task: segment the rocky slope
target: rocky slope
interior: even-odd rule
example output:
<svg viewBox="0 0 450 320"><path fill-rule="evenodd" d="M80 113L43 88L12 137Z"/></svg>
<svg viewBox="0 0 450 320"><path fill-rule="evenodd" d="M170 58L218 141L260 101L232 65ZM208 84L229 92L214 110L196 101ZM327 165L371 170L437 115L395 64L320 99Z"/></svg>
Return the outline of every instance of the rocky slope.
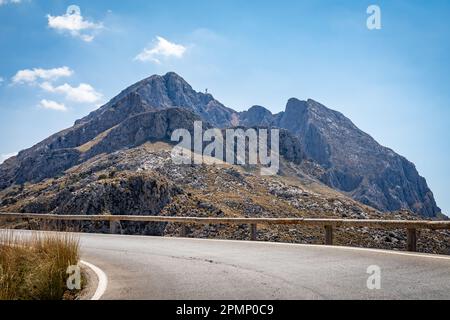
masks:
<svg viewBox="0 0 450 320"><path fill-rule="evenodd" d="M298 165L303 164L305 169L298 171L289 171L298 179L316 179L362 203L382 211L406 209L426 217L434 217L440 212L424 178L420 177L413 164L391 150L380 145L341 114L312 100L304 101L290 99L284 112L274 115L261 106L255 106L246 112L238 113L224 106L210 95L197 92L183 79L174 73L169 73L163 76L152 76L129 87L102 107L76 122L73 127L62 131L9 159L0 166L0 190L7 190L28 183L36 183L66 175L68 170L81 165L102 154L113 154L118 151L136 148L147 142L168 141L173 130L179 128L192 129L193 121L202 120L209 126L224 128L239 125L245 127L282 127L281 151L283 158Z"/></svg>
<svg viewBox="0 0 450 320"><path fill-rule="evenodd" d="M260 177L258 167L245 167L226 164L220 165L174 165L170 157L171 145L161 142L151 143L147 142L137 147L125 149L108 154L102 153L66 171L63 176L47 179L38 183L12 186L0 192L0 211L70 214L137 214L179 216L222 217L329 217L363 219L415 219L419 217L407 212L385 214L352 199L327 187L307 174L308 163L297 164L282 160L282 171L290 176ZM406 248L406 234L404 230L393 230L387 231L363 228L343 228L336 230L336 244L402 250ZM323 231L319 228L310 228L290 226L276 226L269 228L261 226L258 230L259 240L323 244ZM217 225L201 226L189 225L188 237L249 239L249 230L247 225L237 226ZM121 222L117 229L119 233L170 236L180 235L180 226L176 224ZM421 252L450 254L448 239L450 233L445 231L429 232L423 231L420 235L418 247ZM71 230L93 232L109 232L108 224L98 223L78 223L66 225ZM18 223L16 227L35 229L44 227L35 220L28 223ZM295 177L304 174L301 180Z"/></svg>
<svg viewBox="0 0 450 320"><path fill-rule="evenodd" d="M261 125L269 125L286 129L300 139L302 148L307 156L320 165L323 169L318 178L328 186L346 193L358 201L383 211L391 211L403 209L407 209L427 217L435 217L440 211L424 178L419 175L413 163L388 148L381 146L371 137L359 129L347 118L340 113L330 109L313 100L303 101L293 98L288 101L285 112L274 115L262 107L254 107L240 115L245 124L254 126Z"/></svg>
<svg viewBox="0 0 450 320"><path fill-rule="evenodd" d="M115 120L105 125L111 117L107 116L105 122L102 122L103 118L78 123L73 127L56 134L29 149L19 152L18 155L5 161L0 167L0 189L16 184L22 184L26 182L38 182L44 179L57 176L73 166L83 162L100 153L109 153L122 148L130 148L152 140L160 140L165 141L170 140L172 131L179 128L185 128L192 131L194 121L201 119L191 111L177 108L170 108L157 111L152 109L138 113L132 113L121 122ZM139 103L141 109L147 109L147 105Z"/></svg>

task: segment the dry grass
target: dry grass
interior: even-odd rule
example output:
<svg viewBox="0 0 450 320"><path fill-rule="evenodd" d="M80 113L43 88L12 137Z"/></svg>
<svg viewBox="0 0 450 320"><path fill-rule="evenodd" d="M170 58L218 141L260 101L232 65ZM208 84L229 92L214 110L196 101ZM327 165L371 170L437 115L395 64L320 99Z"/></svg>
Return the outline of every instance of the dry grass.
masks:
<svg viewBox="0 0 450 320"><path fill-rule="evenodd" d="M66 281L68 275L66 273L68 266L77 264L79 259L79 241L74 235L68 234L34 234L30 237L22 237L13 235L11 232L2 232L0 235L0 300L62 300L67 290Z"/></svg>
<svg viewBox="0 0 450 320"><path fill-rule="evenodd" d="M101 133L93 139L75 149L79 150L79 151L84 153L88 151L93 147L103 140L116 126L113 127Z"/></svg>

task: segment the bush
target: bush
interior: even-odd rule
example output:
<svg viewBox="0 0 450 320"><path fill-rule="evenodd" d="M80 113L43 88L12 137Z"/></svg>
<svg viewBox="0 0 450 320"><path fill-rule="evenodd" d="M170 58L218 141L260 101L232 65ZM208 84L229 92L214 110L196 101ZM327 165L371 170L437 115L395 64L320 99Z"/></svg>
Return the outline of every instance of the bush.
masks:
<svg viewBox="0 0 450 320"><path fill-rule="evenodd" d="M102 174L98 176L98 180L101 181L99 180L104 180L108 178L109 177L105 174Z"/></svg>

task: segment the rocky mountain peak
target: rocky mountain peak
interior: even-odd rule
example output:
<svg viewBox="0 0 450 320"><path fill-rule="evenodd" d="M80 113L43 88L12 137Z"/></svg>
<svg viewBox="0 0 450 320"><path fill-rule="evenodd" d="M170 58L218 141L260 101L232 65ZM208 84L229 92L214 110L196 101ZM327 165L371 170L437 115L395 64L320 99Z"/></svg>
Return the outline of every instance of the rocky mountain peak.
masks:
<svg viewBox="0 0 450 320"><path fill-rule="evenodd" d="M414 165L403 157L376 142L372 137L355 126L352 121L339 112L328 108L321 104L311 99L304 101L293 98L288 101L285 112L280 113L274 124L291 132L300 138L303 150L308 157L323 167L324 171L317 177L328 186L351 195L354 199L383 211L391 211L403 209L408 209L426 216L434 217L440 210L437 206L424 178L419 175Z"/></svg>
<svg viewBox="0 0 450 320"><path fill-rule="evenodd" d="M286 106L286 111L284 111L288 113L291 112L305 112L308 108L308 102L306 101L300 100L296 98L290 98L287 103Z"/></svg>
<svg viewBox="0 0 450 320"><path fill-rule="evenodd" d="M256 105L251 107L248 111L241 112L239 115L240 125L251 127L260 125L263 126L270 126L273 121L273 116L271 112L267 109L258 105Z"/></svg>
<svg viewBox="0 0 450 320"><path fill-rule="evenodd" d="M168 87L172 87L174 89L187 92L189 91L193 91L193 89L189 83L182 77L176 73L174 72L169 72L164 75L159 78L161 78L166 82L166 86Z"/></svg>
<svg viewBox="0 0 450 320"><path fill-rule="evenodd" d="M210 94L195 91L182 77L172 71L162 76L160 75L153 75L134 84L124 90L106 104L86 117L76 122L75 124L91 122L105 122L104 116L108 118L108 123L114 125L114 118L117 119L116 124L128 117L143 112L159 110L170 108L186 108L202 116L203 120L217 127L229 127L237 124L237 113L233 110L226 107L218 101Z"/></svg>
<svg viewBox="0 0 450 320"><path fill-rule="evenodd" d="M210 94L195 91L181 76L173 72L170 72L162 76L155 75L145 79L126 89L109 103L104 108L109 108L115 104L121 97L133 94L138 94L142 102L152 108L157 109L174 108L172 107L186 108L200 115L207 121L216 126L220 127L231 126L233 121L233 114L237 113L231 109L227 108L218 101Z"/></svg>

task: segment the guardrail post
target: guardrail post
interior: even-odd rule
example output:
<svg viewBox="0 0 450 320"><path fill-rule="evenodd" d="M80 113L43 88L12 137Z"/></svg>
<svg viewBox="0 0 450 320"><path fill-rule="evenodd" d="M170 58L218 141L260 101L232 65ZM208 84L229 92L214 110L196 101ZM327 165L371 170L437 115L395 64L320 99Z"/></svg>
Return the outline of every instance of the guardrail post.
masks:
<svg viewBox="0 0 450 320"><path fill-rule="evenodd" d="M333 245L333 229L332 225L325 225L325 245Z"/></svg>
<svg viewBox="0 0 450 320"><path fill-rule="evenodd" d="M416 252L417 250L417 230L413 228L408 228L407 231L407 250L412 252Z"/></svg>
<svg viewBox="0 0 450 320"><path fill-rule="evenodd" d="M184 238L187 237L187 226L186 224L182 224L181 227L180 236Z"/></svg>
<svg viewBox="0 0 450 320"><path fill-rule="evenodd" d="M120 221L110 220L109 223L110 234L116 234L118 233L118 229L120 229Z"/></svg>
<svg viewBox="0 0 450 320"><path fill-rule="evenodd" d="M256 241L257 239L257 224L252 224L250 225L251 241Z"/></svg>

